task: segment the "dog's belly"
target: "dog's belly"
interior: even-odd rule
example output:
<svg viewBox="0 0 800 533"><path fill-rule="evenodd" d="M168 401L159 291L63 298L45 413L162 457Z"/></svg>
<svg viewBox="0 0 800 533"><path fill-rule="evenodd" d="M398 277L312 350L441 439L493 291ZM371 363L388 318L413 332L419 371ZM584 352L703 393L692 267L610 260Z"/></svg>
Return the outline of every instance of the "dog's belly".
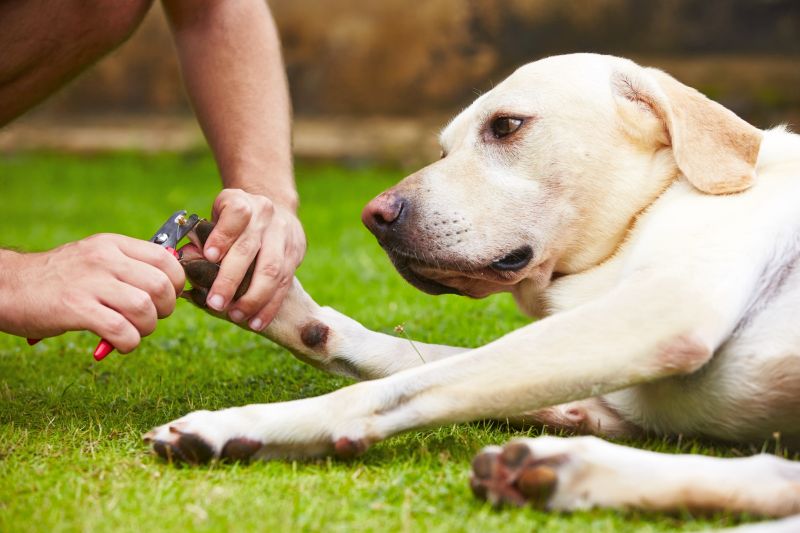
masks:
<svg viewBox="0 0 800 533"><path fill-rule="evenodd" d="M800 449L800 260L795 259L777 271L728 341L722 345L708 364L694 374L666 379L617 392L604 397L624 419L645 429L664 434L679 434L701 436L743 442L757 442L772 438L778 432L783 443Z"/></svg>

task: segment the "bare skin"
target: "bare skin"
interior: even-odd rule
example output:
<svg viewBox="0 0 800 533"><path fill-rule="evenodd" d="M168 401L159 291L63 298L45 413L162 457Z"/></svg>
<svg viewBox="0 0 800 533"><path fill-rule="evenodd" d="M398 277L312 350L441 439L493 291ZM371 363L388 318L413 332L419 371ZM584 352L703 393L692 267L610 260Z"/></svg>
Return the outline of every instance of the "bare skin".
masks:
<svg viewBox="0 0 800 533"><path fill-rule="evenodd" d="M164 0L188 93L216 159L224 187L212 206L212 218L217 224L203 251L206 258L221 265L220 274L208 295L208 306L255 330L261 330L273 320L305 252L305 237L296 213L297 202L290 150L290 105L276 28L265 2L254 0L227 0L197 4L188 0ZM117 246L122 236L103 235L39 254L19 254L0 250L0 270L26 280L45 264L51 273L37 285L42 301L22 295L8 274L0 282L3 302L16 302L13 309L0 307L0 331L35 336L54 335L70 329L88 329L112 341L122 351L131 351L154 327L155 320L171 313L173 307L160 304L165 295L147 290L153 286L166 287L165 277L177 288L184 280L177 261L145 260L133 261L123 252L99 264L79 254L99 242ZM128 38L140 24L151 5L151 0L129 0L115 3L43 0L32 2L15 1L0 3L0 126L32 108ZM133 279L119 280L128 288L114 302L100 304L126 321L112 329L125 333L113 334L107 324L63 318L104 301L103 276L117 278L129 268ZM53 304L60 291L57 279L87 277L84 289L73 294L70 303ZM254 277L246 293L234 301L234 292L255 260ZM151 244L124 242L139 260ZM135 289L149 296L149 304L131 293ZM23 312L18 308L22 299L31 305ZM65 249L70 250L71 261L64 261ZM172 288L167 295L174 300Z"/></svg>
<svg viewBox="0 0 800 533"><path fill-rule="evenodd" d="M23 254L0 249L0 293L9 305L0 305L0 330L30 338L41 338L58 335L71 330L89 330L108 340L122 353L130 352L138 345L142 337L154 332L157 319L167 316L174 310L176 297L184 287L184 273L179 263L164 248L152 243L120 235L98 234L76 242L69 243L48 252Z"/></svg>
<svg viewBox="0 0 800 533"><path fill-rule="evenodd" d="M202 10L191 0L172 0L164 2L173 29L186 85L198 117L214 152L225 186L235 190L223 191L214 202L213 219L217 224L204 249L205 258L221 264L220 275L209 293L208 304L213 309L227 312L234 322L248 322L252 330L262 330L274 317L291 284L294 272L305 252L305 237L296 215L297 197L294 187L290 146L290 105L277 32L265 2L249 0L208 2ZM248 291L232 305L233 296L254 258L256 260L255 275Z"/></svg>

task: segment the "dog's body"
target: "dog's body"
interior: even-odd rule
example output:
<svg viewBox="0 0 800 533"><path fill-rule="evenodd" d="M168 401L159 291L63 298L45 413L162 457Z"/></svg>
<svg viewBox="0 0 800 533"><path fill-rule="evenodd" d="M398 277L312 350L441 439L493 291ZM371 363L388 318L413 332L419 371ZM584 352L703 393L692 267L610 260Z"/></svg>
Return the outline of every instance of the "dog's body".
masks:
<svg viewBox="0 0 800 533"><path fill-rule="evenodd" d="M423 290L479 296L510 290L523 310L545 318L476 350L419 344L426 365L406 341L370 331L330 309L318 307L297 284L266 334L317 367L370 380L318 398L192 414L147 434L160 454L196 461L219 457L286 457L360 453L372 442L412 428L492 417L518 417L599 435L634 435L644 431L760 443L779 432L783 443L800 447L800 200L800 137L781 129L761 132L662 73L617 58L584 54L546 59L524 67L460 114L442 133L443 158L372 201L363 216L405 278ZM738 510L777 516L800 512L800 466L767 456L738 460L663 455L627 449L587 437L571 439L540 438L485 450L475 461L472 484L476 494L498 501L535 501L554 509L575 509L597 505ZM209 281L193 278L202 289Z"/></svg>
<svg viewBox="0 0 800 533"><path fill-rule="evenodd" d="M757 170L759 185L747 193L723 197L705 195L684 182L675 183L639 218L626 243L612 259L585 273L560 278L542 293L548 309L557 314L581 307L612 291L630 274L638 254L647 254L648 263L663 265L664 270L680 267L681 285L707 284L702 272L704 266L718 260L720 268L713 279L731 300L719 299L701 312L729 314L712 358L701 357L696 370L604 395L603 399L621 418L639 428L662 434L700 436L739 442L763 442L779 432L784 444L800 447L800 325L796 319L800 310L800 146L800 137L777 130L765 134ZM655 295L657 306L674 304L691 317L693 310L685 306L706 305L701 301L669 302L674 297L666 292ZM794 167L787 165L787 154L796 154ZM660 320L671 319L665 313Z"/></svg>

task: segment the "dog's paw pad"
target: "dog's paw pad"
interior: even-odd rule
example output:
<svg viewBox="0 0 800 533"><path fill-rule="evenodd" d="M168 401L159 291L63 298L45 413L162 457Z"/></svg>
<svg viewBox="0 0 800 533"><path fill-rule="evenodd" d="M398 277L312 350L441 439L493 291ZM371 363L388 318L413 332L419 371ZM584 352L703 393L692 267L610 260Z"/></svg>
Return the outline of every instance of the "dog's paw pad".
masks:
<svg viewBox="0 0 800 533"><path fill-rule="evenodd" d="M197 306L207 309L206 302L208 291L213 285L220 270L220 265L206 260L202 254L202 250L208 237L214 228L214 224L207 221L200 221L189 235L193 245L188 245L186 253L182 257L180 262L193 289L184 293ZM255 267L255 260L250 265L233 297L234 302L242 297L249 289Z"/></svg>
<svg viewBox="0 0 800 533"><path fill-rule="evenodd" d="M499 457L500 460L505 467L509 469L515 469L519 467L529 459L531 458L532 453L528 445L520 441L512 441L503 447Z"/></svg>
<svg viewBox="0 0 800 533"><path fill-rule="evenodd" d="M185 260L181 262L187 278L194 288L200 288L207 289L212 286L219 272L220 266L203 259L194 259L192 260Z"/></svg>
<svg viewBox="0 0 800 533"><path fill-rule="evenodd" d="M336 456L342 459L351 459L364 453L368 447L368 443L363 439L351 439L347 437L341 437L334 442L334 452Z"/></svg>
<svg viewBox="0 0 800 533"><path fill-rule="evenodd" d="M188 298L197 306L204 309L207 308L208 289L200 287L194 287L188 291L184 291L183 296Z"/></svg>
<svg viewBox="0 0 800 533"><path fill-rule="evenodd" d="M545 507L556 489L558 482L557 466L564 461L564 456L537 457L529 444L523 441L513 441L501 448L494 446L483 449L473 460L469 486L477 498L489 501L493 506L510 505L521 506L529 504L540 508Z"/></svg>
<svg viewBox="0 0 800 533"><path fill-rule="evenodd" d="M552 466L544 465L527 467L521 471L515 483L516 487L526 500L537 507L543 507L547 503L554 492L558 481L558 476L556 470Z"/></svg>
<svg viewBox="0 0 800 533"><path fill-rule="evenodd" d="M177 464L184 463L195 465L205 464L217 459L230 462L245 462L255 457L264 447L263 443L254 439L242 437L236 437L225 440L213 426L208 426L207 417L214 414L207 412L196 412L185 417L154 429L143 436L145 442L151 444L153 452L162 459L168 462ZM220 439L215 439L213 435L218 435Z"/></svg>
<svg viewBox="0 0 800 533"><path fill-rule="evenodd" d="M221 452L220 458L226 461L235 462L248 462L257 452L263 448L263 443L255 440L244 438L235 438L228 441L224 446Z"/></svg>
<svg viewBox="0 0 800 533"><path fill-rule="evenodd" d="M491 480L494 473L499 455L499 451L498 447L489 447L481 451L472 461L472 472L470 478L470 487L474 495L478 498L484 500L488 498L489 494L487 485Z"/></svg>

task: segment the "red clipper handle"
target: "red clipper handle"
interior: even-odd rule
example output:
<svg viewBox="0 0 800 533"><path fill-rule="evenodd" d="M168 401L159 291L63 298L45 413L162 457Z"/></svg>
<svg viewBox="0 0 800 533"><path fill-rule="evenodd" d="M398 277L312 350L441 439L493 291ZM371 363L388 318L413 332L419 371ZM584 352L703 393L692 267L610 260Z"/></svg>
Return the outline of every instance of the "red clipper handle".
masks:
<svg viewBox="0 0 800 533"><path fill-rule="evenodd" d="M101 339L94 351L93 356L96 361L100 361L104 358L114 350L114 346L108 341L104 339Z"/></svg>
<svg viewBox="0 0 800 533"><path fill-rule="evenodd" d="M93 356L96 361L100 361L112 352L115 348L110 342L105 339L101 339L94 351ZM164 248L171 253L176 259L179 259L179 255L177 251L169 246Z"/></svg>
<svg viewBox="0 0 800 533"><path fill-rule="evenodd" d="M101 361L115 349L111 343L105 339L101 339L94 351L93 356L96 361ZM176 259L180 259L178 252L174 249L170 247L166 247L166 250L170 252ZM28 338L27 342L31 347L41 341L41 339L34 339Z"/></svg>

